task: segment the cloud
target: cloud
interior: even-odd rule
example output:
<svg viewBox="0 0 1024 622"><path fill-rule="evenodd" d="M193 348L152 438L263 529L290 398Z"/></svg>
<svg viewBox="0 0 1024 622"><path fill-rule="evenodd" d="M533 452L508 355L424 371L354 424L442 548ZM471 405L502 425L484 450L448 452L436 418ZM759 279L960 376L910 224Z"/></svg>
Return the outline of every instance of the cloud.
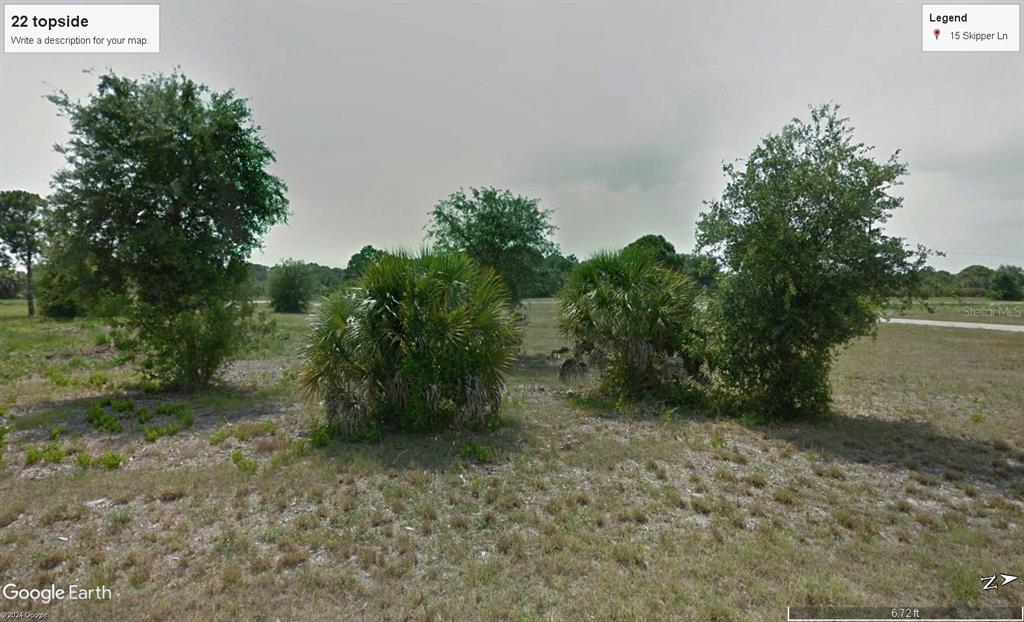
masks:
<svg viewBox="0 0 1024 622"><path fill-rule="evenodd" d="M51 174L63 163L50 146L67 138L67 124L42 97L57 87L82 97L94 87L96 78L79 73L83 67L109 67L126 76L181 67L189 76L219 89L231 87L250 101L278 160L273 170L289 184L294 217L268 234L263 263L289 256L339 266L362 246L417 246L433 201L462 186L493 184L536 197L555 210L562 247L583 256L598 248L619 246L647 233L662 233L681 249L689 248L701 200L718 196L724 184L719 163L746 156L761 138L820 101L837 101L856 124L856 138L877 146L880 158L900 146L910 166L905 205L890 223L895 233L950 251L1011 252L1021 247L1024 192L1023 54L922 54L917 30L921 9L911 3L599 3L595 4L491 3L304 3L282 14L278 3L215 3L167 3L161 13L166 45L154 55L0 55L0 187L46 192ZM964 263L952 257L940 266L958 270Z"/></svg>

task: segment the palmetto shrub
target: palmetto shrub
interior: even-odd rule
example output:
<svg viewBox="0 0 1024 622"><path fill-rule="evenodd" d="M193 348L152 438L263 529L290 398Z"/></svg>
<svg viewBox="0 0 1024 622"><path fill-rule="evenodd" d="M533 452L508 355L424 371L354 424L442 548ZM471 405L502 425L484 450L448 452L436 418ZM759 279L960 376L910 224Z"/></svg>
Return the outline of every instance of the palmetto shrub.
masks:
<svg viewBox="0 0 1024 622"><path fill-rule="evenodd" d="M451 253L422 253L418 256L401 253L384 255L368 267L355 286L327 297L315 312L302 353L303 359L299 377L302 390L310 397L324 403L330 425L343 435L360 435L372 430L393 429L420 431L488 424L499 409L505 376L518 350L520 335L509 304L507 287L493 271L485 270L464 255Z"/></svg>
<svg viewBox="0 0 1024 622"><path fill-rule="evenodd" d="M573 344L577 355L597 349L609 361L602 380L616 389L635 395L660 388L673 378L678 379L696 364L689 355L688 345L692 340L697 286L687 276L667 268L652 254L641 251L600 252L577 266L570 275L560 295L559 328Z"/></svg>

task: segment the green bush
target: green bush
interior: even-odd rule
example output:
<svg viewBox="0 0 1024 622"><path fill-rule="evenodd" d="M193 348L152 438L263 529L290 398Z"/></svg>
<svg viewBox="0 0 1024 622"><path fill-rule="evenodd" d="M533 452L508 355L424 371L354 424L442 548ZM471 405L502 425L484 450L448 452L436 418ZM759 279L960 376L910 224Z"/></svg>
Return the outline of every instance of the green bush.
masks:
<svg viewBox="0 0 1024 622"><path fill-rule="evenodd" d="M24 277L21 273L8 269L0 267L0 299L12 299L17 297L24 289Z"/></svg>
<svg viewBox="0 0 1024 622"><path fill-rule="evenodd" d="M559 325L579 357L597 348L607 357L608 367L602 376L607 386L634 395L661 388L673 380L679 380L699 371L701 361L692 351L697 286L687 276L668 268L652 253L637 250L599 253L575 267L560 295Z"/></svg>
<svg viewBox="0 0 1024 622"><path fill-rule="evenodd" d="M993 274L990 281L988 295L995 300L1008 301L1018 301L1024 299L1024 271L1020 267L1003 265L998 268Z"/></svg>
<svg viewBox="0 0 1024 622"><path fill-rule="evenodd" d="M369 266L355 288L334 294L320 305L302 350L303 361L299 374L301 389L311 398L324 402L330 427L341 434L360 436L384 429L422 431L492 422L500 405L505 376L517 351L520 337L508 300L507 287L495 273L481 268L465 255L450 253L426 253L416 256L400 253L385 255Z"/></svg>
<svg viewBox="0 0 1024 622"><path fill-rule="evenodd" d="M151 377L162 380L168 386L207 386L221 365L245 343L253 328L252 303L247 301L224 302L216 301L206 305L198 305L194 310L168 314L162 310L137 304L135 308L133 339L127 337L124 347L142 356L142 370Z"/></svg>
<svg viewBox="0 0 1024 622"><path fill-rule="evenodd" d="M325 447L329 445L331 440L331 431L329 427L325 425L317 425L310 430L310 442L317 447Z"/></svg>
<svg viewBox="0 0 1024 622"><path fill-rule="evenodd" d="M41 266L34 275L34 293L42 315L55 319L71 319L85 314L86 310L80 296L73 277L53 267L47 266Z"/></svg>
<svg viewBox="0 0 1024 622"><path fill-rule="evenodd" d="M275 312L282 313L302 313L306 311L314 290L315 284L309 267L299 261L285 260L273 268L270 273L268 288L271 300L271 305Z"/></svg>
<svg viewBox="0 0 1024 622"><path fill-rule="evenodd" d="M709 306L711 349L725 398L739 400L747 411L774 418L812 416L827 411L830 402L829 371L836 349L853 338L871 333L883 304L896 296L908 301L922 280L921 270L930 251L907 249L902 239L885 235L884 224L903 201L893 190L907 170L896 154L883 161L874 160L870 147L854 141L848 120L839 116L838 106L828 105L812 109L810 121L794 119L777 134L768 135L741 165L730 163L723 167L728 182L721 198L711 202L699 221L697 240L700 248L712 250L730 270Z"/></svg>

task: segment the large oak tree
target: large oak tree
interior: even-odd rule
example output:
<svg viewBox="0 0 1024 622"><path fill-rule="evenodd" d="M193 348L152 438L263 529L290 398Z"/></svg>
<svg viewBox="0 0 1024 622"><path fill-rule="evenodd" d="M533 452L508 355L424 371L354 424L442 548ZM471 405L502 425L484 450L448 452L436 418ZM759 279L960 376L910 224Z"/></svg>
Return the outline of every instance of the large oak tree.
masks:
<svg viewBox="0 0 1024 622"><path fill-rule="evenodd" d="M266 170L275 158L253 120L249 103L231 91L216 92L177 72L132 79L109 73L100 77L97 89L84 101L74 100L62 91L49 98L70 122L70 140L57 149L66 156L67 166L55 175L53 185L54 231L61 231L60 252L76 253L90 269L90 278L79 277L80 286L125 300L123 316L136 335L146 368L156 376L184 384L205 384L236 345L251 310L246 284L246 260L271 225L287 219L286 184Z"/></svg>
<svg viewBox="0 0 1024 622"><path fill-rule="evenodd" d="M853 140L853 128L834 104L813 108L809 120L794 119L778 133L767 136L740 165L725 164L727 183L721 198L710 203L698 223L697 244L714 252L729 270L711 306L713 325L712 336L721 373L727 383L749 398L749 404L766 415L778 417L821 413L830 402L828 372L837 347L874 329L882 303L894 296L908 296L917 286L928 251L909 249L901 238L885 235L884 224L903 201L894 191L907 169L896 153L883 160L874 159L871 147Z"/></svg>

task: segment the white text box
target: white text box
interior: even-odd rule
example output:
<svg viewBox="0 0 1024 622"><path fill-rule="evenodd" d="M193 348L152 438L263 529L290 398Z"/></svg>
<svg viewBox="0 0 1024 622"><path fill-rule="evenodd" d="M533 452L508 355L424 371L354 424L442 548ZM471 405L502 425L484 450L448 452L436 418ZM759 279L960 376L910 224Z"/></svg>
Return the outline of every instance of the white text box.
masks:
<svg viewBox="0 0 1024 622"><path fill-rule="evenodd" d="M9 4L4 6L4 52L9 53L159 53L159 5L31 5Z"/></svg>
<svg viewBox="0 0 1024 622"><path fill-rule="evenodd" d="M922 50L926 52L937 51L962 51L969 52L1002 51L1019 52L1020 6L1016 4L951 5L922 5Z"/></svg>

